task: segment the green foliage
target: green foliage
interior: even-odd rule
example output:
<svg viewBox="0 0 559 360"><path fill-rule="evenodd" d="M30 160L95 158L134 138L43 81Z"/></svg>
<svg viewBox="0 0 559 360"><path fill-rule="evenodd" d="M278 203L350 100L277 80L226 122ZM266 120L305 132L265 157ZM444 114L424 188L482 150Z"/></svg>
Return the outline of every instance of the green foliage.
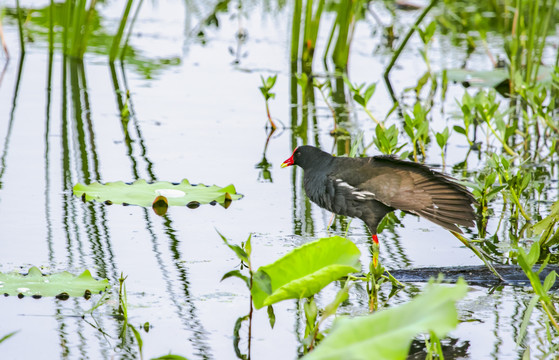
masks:
<svg viewBox="0 0 559 360"><path fill-rule="evenodd" d="M275 84L277 79L277 75L272 76L268 77L265 80L263 76L260 76L262 84L259 88L266 101L270 99L275 98L275 93L272 93L271 91Z"/></svg>
<svg viewBox="0 0 559 360"><path fill-rule="evenodd" d="M50 52L61 51L63 54L77 58L83 58L85 53L109 56L111 47L115 38L114 34L104 26L108 22L103 20L95 5L98 1L90 2L90 6L86 8L86 1L76 1L66 0L62 2L54 2L42 8L31 8L21 9L20 13L7 13L11 17L17 17L18 22L25 22L25 26L20 29L22 44L25 40L38 43L42 41L47 42ZM142 53L125 42L121 41L117 50L123 57L126 53L127 66L133 68L147 78L151 78L156 73L167 67L180 65L181 61L180 57L175 56L167 58L146 58ZM129 24L126 36L129 37L133 27L133 19ZM139 7L143 1L137 1ZM137 8L134 17L138 14Z"/></svg>
<svg viewBox="0 0 559 360"><path fill-rule="evenodd" d="M249 292L253 288L254 276L250 259L252 251L251 239L252 235L249 235L247 241L241 244L241 246L230 243L225 236L218 232L219 235L226 245L228 247L233 251L240 261L241 259L240 270L235 269L224 274L221 280L222 281L227 278L236 277L242 280L246 285ZM253 304L252 297L251 295L250 304L250 310L248 314L240 317L236 320L233 331L233 344L235 353L239 359L250 359L251 343L252 320ZM248 355L242 353L239 346L241 339L240 330L241 332L241 327L244 322L248 322L249 331L248 332ZM272 329L276 321L272 306L268 306L268 315ZM240 271L244 269L248 272L248 276L244 274Z"/></svg>
<svg viewBox="0 0 559 360"><path fill-rule="evenodd" d="M339 359L369 359L373 356L380 360L385 359L389 360L406 359L411 342L418 334L432 331L436 336L441 337L457 326L458 322L455 302L465 296L467 289L467 285L463 280L459 280L455 286L451 287L439 285L437 286L431 285L420 295L408 303L369 315L350 319L346 318L338 319L334 324L329 334L318 346L314 351L303 358L307 360L326 359L332 360Z"/></svg>
<svg viewBox="0 0 559 360"><path fill-rule="evenodd" d="M237 194L235 188L232 184L222 188L215 185L210 186L202 185L191 185L187 179L183 179L180 183L176 184L161 181L153 183L148 183L144 180L138 180L131 184L127 184L121 181L102 184L95 182L88 185L79 183L75 185L73 189L74 195L80 197L85 201L89 201L93 200L113 204L130 204L148 207L152 205L155 199L160 196L166 197L169 206L188 206L194 208L201 204L208 204L214 201L224 206L228 206L230 201L240 199L243 195Z"/></svg>
<svg viewBox="0 0 559 360"><path fill-rule="evenodd" d="M407 144L405 144L398 146L399 134L398 128L394 125L392 125L388 128L384 128L380 125L376 125L375 132L376 135L373 139L373 141L378 150L385 154L391 155L396 154Z"/></svg>
<svg viewBox="0 0 559 360"><path fill-rule="evenodd" d="M349 88L351 94L354 100L360 105L366 113L372 120L383 128L384 128L384 124L375 118L375 117L367 107L371 99L375 92L376 88L376 83L373 83L367 86L365 83L359 84L353 84L345 75L344 81Z"/></svg>
<svg viewBox="0 0 559 360"><path fill-rule="evenodd" d="M418 162L417 153L417 147L418 145L424 158L425 156L425 145L428 141L429 129L429 123L427 119L427 115L428 111L422 107L420 101L415 103L412 114L406 113L404 115L405 124L404 125L404 130L410 138L413 146L414 161Z"/></svg>
<svg viewBox="0 0 559 360"><path fill-rule="evenodd" d="M109 287L108 279L96 280L92 277L90 272L86 270L78 276L76 276L66 271L49 275L43 275L41 271L36 267L31 267L26 275L15 272L11 273L0 273L0 294L47 297L57 297L62 298L83 296L87 296L107 290Z"/></svg>
<svg viewBox="0 0 559 360"><path fill-rule="evenodd" d="M435 33L437 25L435 21L433 21L428 25L423 30L417 26L417 30L424 45L423 49L420 50L420 53L427 67L427 73L425 74L425 78L432 78L434 82L436 79L432 73L431 68L430 62L428 54L428 50L429 44Z"/></svg>
<svg viewBox="0 0 559 360"><path fill-rule="evenodd" d="M134 0L127 0L125 5L119 26L118 30L113 39L111 48L109 54L109 59L112 63L116 59L120 49L122 49L121 44L122 39L130 11ZM142 1L140 1L141 6Z"/></svg>
<svg viewBox="0 0 559 360"><path fill-rule="evenodd" d="M534 296L528 307L516 341L520 343L524 335L533 309L538 301L557 332L559 332L559 324L556 322L559 315L555 306L555 301L549 293L556 281L557 275L556 271L552 271L545 277L543 285L540 280L539 275L547 265L549 258L540 266L539 270L535 271L533 269L540 257L540 244L536 241L531 247L528 255L522 248L518 248L518 256L517 261L528 278L532 287L534 292Z"/></svg>
<svg viewBox="0 0 559 360"><path fill-rule="evenodd" d="M365 0L356 0L352 1L342 1L332 4L336 15L336 19L334 25L331 30L329 44L326 50L328 54L330 42L333 40L334 48L331 52L332 59L337 69L346 69L349 59L349 54L356 22L364 18L365 4Z"/></svg>
<svg viewBox="0 0 559 360"><path fill-rule="evenodd" d="M277 127L272 119L269 106L269 100L275 98L275 93L272 93L271 91L275 84L277 79L277 75L275 75L266 78L265 80L263 76L260 76L262 84L259 88L265 100L266 110L267 116L273 132Z"/></svg>
<svg viewBox="0 0 559 360"><path fill-rule="evenodd" d="M516 92L522 82L529 84L534 84L538 79L540 66L548 35L554 26L551 26L556 0L515 0L515 15L511 24L511 36L505 44L505 49L510 62L510 73L511 83L510 88L511 92Z"/></svg>
<svg viewBox="0 0 559 360"><path fill-rule="evenodd" d="M419 26L417 29L421 39L424 44L428 44L434 36L437 25L436 21L432 21L426 26L424 30L422 30Z"/></svg>
<svg viewBox="0 0 559 360"><path fill-rule="evenodd" d="M360 270L359 256L361 251L349 240L338 236L323 238L296 248L273 263L259 268L254 275L254 281L252 292L254 306L258 309L288 299L297 299L306 298L317 293L328 284L349 274Z"/></svg>
<svg viewBox="0 0 559 360"><path fill-rule="evenodd" d="M449 135L450 137L449 129L450 128L446 127L445 128L442 132L438 132L435 134L437 143L441 149L441 155L443 164L445 163L444 156L444 149L448 141Z"/></svg>
<svg viewBox="0 0 559 360"><path fill-rule="evenodd" d="M542 247L548 247L555 244L559 242L559 231L554 227L559 221L559 201L556 201L551 207L550 214L543 219L537 223L533 225L532 230L535 234L540 235L539 245Z"/></svg>
<svg viewBox="0 0 559 360"><path fill-rule="evenodd" d="M469 94L468 92L464 92L464 94L462 98L462 102L458 104L462 112L462 117L464 126L455 125L453 129L458 133L464 135L470 145L473 145L473 141L470 137L470 129L471 125L477 126L477 119L475 111L475 106L473 98Z"/></svg>

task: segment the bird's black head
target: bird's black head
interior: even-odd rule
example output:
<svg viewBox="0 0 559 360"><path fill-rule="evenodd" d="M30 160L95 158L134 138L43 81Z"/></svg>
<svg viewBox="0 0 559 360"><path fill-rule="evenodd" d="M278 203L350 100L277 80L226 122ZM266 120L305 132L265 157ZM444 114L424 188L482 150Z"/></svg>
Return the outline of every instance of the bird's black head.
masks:
<svg viewBox="0 0 559 360"><path fill-rule="evenodd" d="M317 163L331 158L331 155L315 147L305 145L295 148L291 157L284 161L281 165L282 168L293 165L297 165L304 169L308 168Z"/></svg>

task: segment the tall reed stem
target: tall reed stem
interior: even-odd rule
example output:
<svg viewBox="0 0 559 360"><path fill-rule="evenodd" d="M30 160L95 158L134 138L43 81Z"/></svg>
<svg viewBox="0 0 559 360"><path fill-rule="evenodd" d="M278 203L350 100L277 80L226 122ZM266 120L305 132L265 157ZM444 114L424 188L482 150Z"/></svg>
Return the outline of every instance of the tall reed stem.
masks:
<svg viewBox="0 0 559 360"><path fill-rule="evenodd" d="M23 29L22 20L21 18L22 12L19 1L20 0L16 0L17 14L18 26L20 42L20 49L22 56L25 52L25 47Z"/></svg>
<svg viewBox="0 0 559 360"><path fill-rule="evenodd" d="M116 34L113 39L112 45L110 51L109 58L110 62L114 62L118 54L120 47L121 42L126 24L131 8L133 0L128 0L125 7L120 23L118 30Z"/></svg>
<svg viewBox="0 0 559 360"><path fill-rule="evenodd" d="M439 0L431 0L430 4L425 8L418 18L414 24L409 30L405 37L394 54L389 64L384 73L385 80L387 78L392 68L412 35L416 30L424 18L428 13L436 4Z"/></svg>

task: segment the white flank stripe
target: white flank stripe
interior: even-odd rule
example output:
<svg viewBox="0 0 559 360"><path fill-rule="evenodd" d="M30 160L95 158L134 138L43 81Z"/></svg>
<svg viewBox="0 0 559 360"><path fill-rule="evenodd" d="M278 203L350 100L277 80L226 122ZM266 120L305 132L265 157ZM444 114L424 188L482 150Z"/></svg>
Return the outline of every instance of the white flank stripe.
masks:
<svg viewBox="0 0 559 360"><path fill-rule="evenodd" d="M336 179L337 186L351 190L351 194L355 196L357 199L361 200L365 200L371 197L375 197L375 194L369 191L361 190L358 189L344 181L340 179Z"/></svg>

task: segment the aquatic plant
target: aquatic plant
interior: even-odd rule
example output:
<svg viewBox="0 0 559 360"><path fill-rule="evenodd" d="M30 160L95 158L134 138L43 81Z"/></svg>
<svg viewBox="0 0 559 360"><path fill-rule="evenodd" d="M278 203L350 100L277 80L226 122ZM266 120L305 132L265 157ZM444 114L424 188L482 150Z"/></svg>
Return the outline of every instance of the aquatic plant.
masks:
<svg viewBox="0 0 559 360"><path fill-rule="evenodd" d="M222 188L215 185L209 186L201 184L191 184L187 179L183 179L180 183L173 183L161 181L150 183L144 180L138 180L130 184L125 183L121 181L102 184L97 182L90 184L76 184L73 189L74 195L81 198L85 201L89 201L93 200L107 204L120 204L146 206L152 206L155 202L164 198L166 203L171 206L187 206L190 208L196 208L202 204L219 204L227 208L233 200L241 199L243 195L237 194L235 187L232 184Z"/></svg>
<svg viewBox="0 0 559 360"><path fill-rule="evenodd" d="M0 293L7 295L14 295L19 297L30 296L37 298L44 297L55 297L66 300L70 297L83 296L89 297L93 294L105 291L110 287L107 279L95 280L87 269L78 276L65 271L53 274L45 275L36 267L31 267L27 274L21 274L17 272L9 273L0 273Z"/></svg>

